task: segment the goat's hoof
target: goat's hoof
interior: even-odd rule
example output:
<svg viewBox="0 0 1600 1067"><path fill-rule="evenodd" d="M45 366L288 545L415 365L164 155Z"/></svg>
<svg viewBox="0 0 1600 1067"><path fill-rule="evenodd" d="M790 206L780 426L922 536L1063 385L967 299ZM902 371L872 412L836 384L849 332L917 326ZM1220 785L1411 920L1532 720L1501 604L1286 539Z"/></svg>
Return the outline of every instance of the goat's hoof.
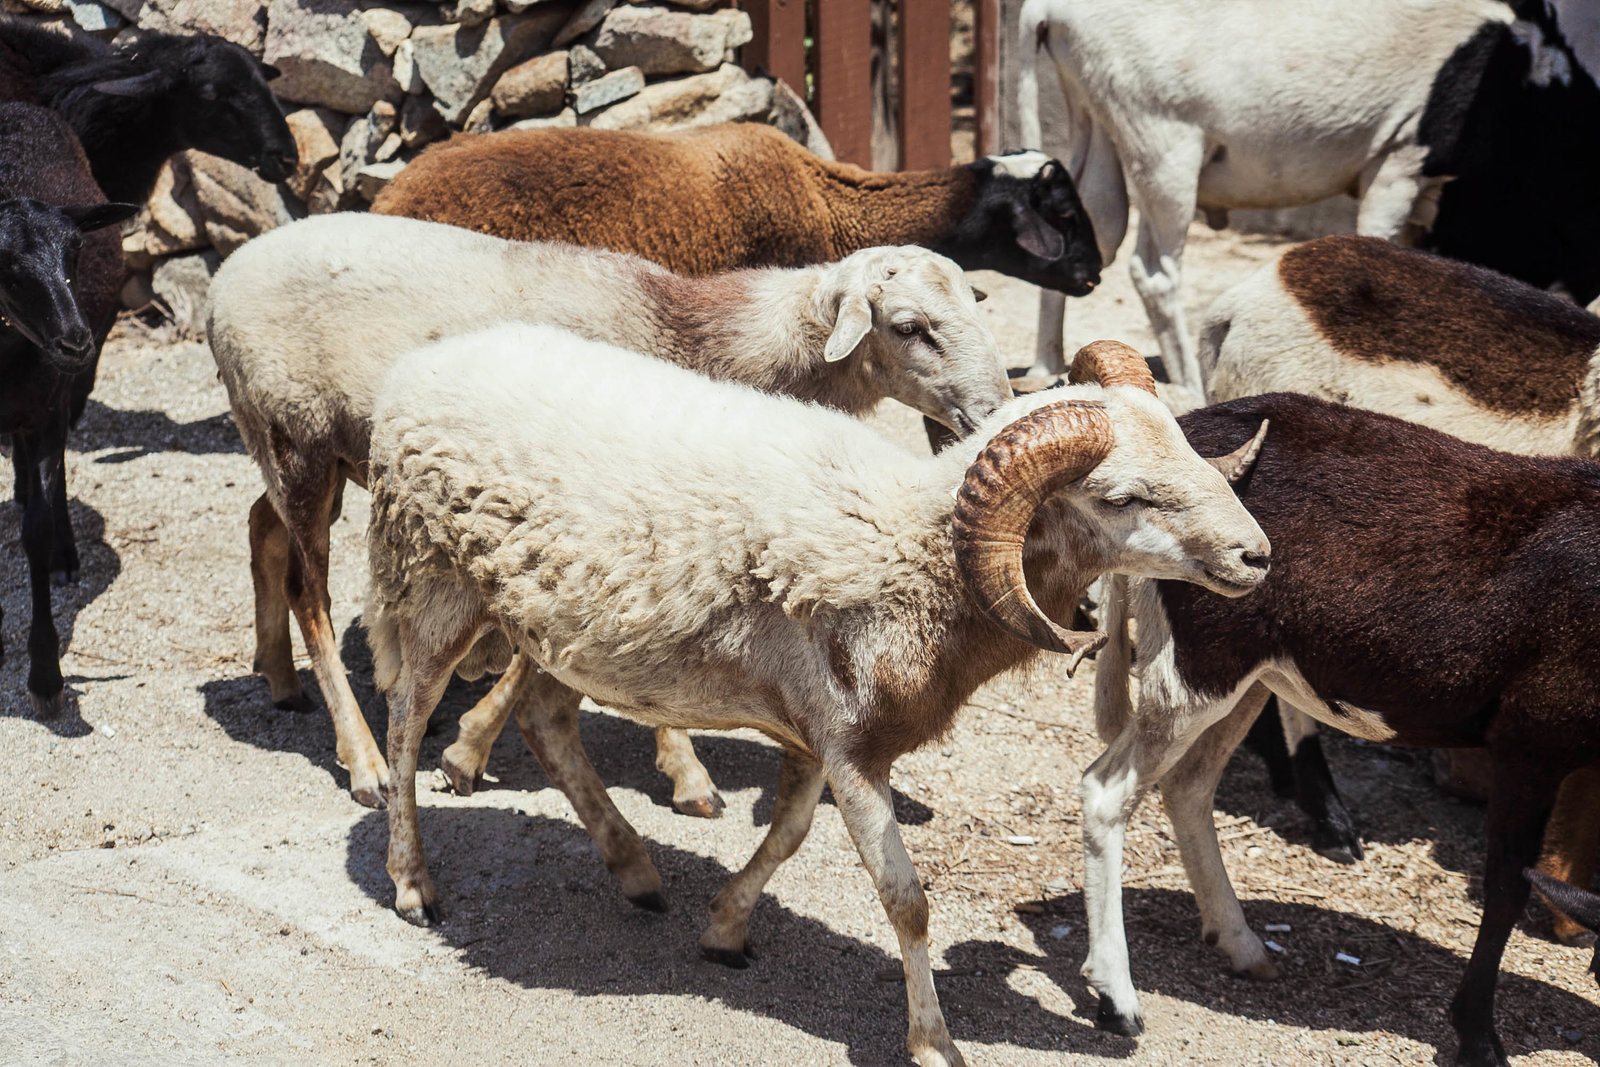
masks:
<svg viewBox="0 0 1600 1067"><path fill-rule="evenodd" d="M1475 1041L1471 1047L1464 1045L1458 1054L1457 1067L1508 1067L1508 1061L1498 1036L1491 1033L1488 1040Z"/></svg>
<svg viewBox="0 0 1600 1067"><path fill-rule="evenodd" d="M61 588L77 583L79 571L75 568L69 569L51 570L51 583L54 587Z"/></svg>
<svg viewBox="0 0 1600 1067"><path fill-rule="evenodd" d="M274 700L274 709L303 714L313 711L312 702L304 692Z"/></svg>
<svg viewBox="0 0 1600 1067"><path fill-rule="evenodd" d="M64 690L59 690L51 696L44 696L30 691L29 695L35 718L39 720L47 720L56 718L62 713L64 706Z"/></svg>
<svg viewBox="0 0 1600 1067"><path fill-rule="evenodd" d="M740 970L748 968L755 955L747 945L740 949L715 948L702 946L701 951L702 957L708 961L733 969Z"/></svg>
<svg viewBox="0 0 1600 1067"><path fill-rule="evenodd" d="M674 806L679 812L692 817L712 819L721 817L726 807L726 803L718 791L713 789L708 797L674 798Z"/></svg>
<svg viewBox="0 0 1600 1067"><path fill-rule="evenodd" d="M397 908L398 913L404 920L413 925L424 928L433 926L441 920L441 913L437 903L430 902L414 906L403 908Z"/></svg>
<svg viewBox="0 0 1600 1067"><path fill-rule="evenodd" d="M1095 1028L1131 1038L1137 1037L1145 1031L1142 1019L1137 1013L1129 1015L1117 1011L1109 998L1101 996L1095 1022Z"/></svg>
<svg viewBox="0 0 1600 1067"><path fill-rule="evenodd" d="M648 892L626 897L630 903L643 910L660 914L668 913L668 901L660 890L653 890Z"/></svg>
<svg viewBox="0 0 1600 1067"><path fill-rule="evenodd" d="M1326 858L1342 865L1350 865L1364 858L1364 851L1358 834L1353 830L1339 830L1327 828L1320 828L1313 832L1311 843L1314 851Z"/></svg>
<svg viewBox="0 0 1600 1067"><path fill-rule="evenodd" d="M375 784L356 786L352 783L351 796L356 802L366 807L381 810L387 807L386 799L381 784Z"/></svg>
<svg viewBox="0 0 1600 1067"><path fill-rule="evenodd" d="M452 789L456 794L464 797L472 795L477 787L483 783L483 773L481 769L474 771L462 765L447 748L441 758L441 767Z"/></svg>

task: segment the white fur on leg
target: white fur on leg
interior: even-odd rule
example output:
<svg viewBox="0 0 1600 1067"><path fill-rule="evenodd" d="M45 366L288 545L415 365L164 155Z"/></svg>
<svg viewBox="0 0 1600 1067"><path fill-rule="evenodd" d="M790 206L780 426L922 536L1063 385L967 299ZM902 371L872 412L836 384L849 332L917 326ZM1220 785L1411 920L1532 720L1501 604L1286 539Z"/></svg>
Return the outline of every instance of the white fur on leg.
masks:
<svg viewBox="0 0 1600 1067"><path fill-rule="evenodd" d="M1132 982L1122 913L1121 882L1125 820L1138 798L1137 773L1130 758L1131 738L1122 736L1086 770L1080 783L1085 854L1084 889L1091 947L1081 972L1102 998L1101 1021L1116 1016L1112 1027L1135 1035L1142 1027L1137 996Z"/></svg>

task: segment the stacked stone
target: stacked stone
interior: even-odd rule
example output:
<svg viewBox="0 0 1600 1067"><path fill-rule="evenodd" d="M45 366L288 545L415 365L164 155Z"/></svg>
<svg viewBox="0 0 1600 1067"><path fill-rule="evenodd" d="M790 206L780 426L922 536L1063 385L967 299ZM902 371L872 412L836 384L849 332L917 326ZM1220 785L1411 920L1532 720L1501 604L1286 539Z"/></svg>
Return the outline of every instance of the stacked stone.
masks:
<svg viewBox="0 0 1600 1067"><path fill-rule="evenodd" d="M280 187L267 184L245 168L199 153L185 153L167 165L144 213L126 227L124 244L132 272L155 272L155 291L165 276L208 274L215 264L251 236L306 214L363 208L421 149L457 131L484 132L510 127L591 126L600 129L680 129L727 121L767 121L831 159L826 141L800 98L784 84L749 76L736 63L736 50L751 39L750 17L721 0L457 0L448 3L369 0L0 0L6 12L32 14L107 39L142 29L214 33L236 42L282 72L270 85L284 102L299 151L299 167ZM124 297L136 305L152 296L151 280L135 277ZM194 263L163 263L174 256L201 257Z"/></svg>

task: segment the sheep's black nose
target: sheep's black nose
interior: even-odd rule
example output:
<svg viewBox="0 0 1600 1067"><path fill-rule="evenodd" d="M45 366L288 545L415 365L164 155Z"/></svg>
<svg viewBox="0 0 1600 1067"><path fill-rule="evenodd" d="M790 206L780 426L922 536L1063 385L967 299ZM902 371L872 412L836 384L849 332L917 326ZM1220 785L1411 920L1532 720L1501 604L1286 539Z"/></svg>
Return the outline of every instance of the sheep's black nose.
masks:
<svg viewBox="0 0 1600 1067"><path fill-rule="evenodd" d="M1268 553L1249 551L1244 551L1241 556L1243 562L1248 566L1261 569L1267 569L1270 563L1270 557Z"/></svg>

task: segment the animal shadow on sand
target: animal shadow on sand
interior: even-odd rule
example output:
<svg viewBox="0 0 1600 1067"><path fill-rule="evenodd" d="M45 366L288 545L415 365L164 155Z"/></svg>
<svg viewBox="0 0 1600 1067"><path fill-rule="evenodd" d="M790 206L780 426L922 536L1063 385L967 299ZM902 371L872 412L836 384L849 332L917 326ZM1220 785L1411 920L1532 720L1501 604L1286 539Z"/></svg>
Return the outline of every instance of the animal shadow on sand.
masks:
<svg viewBox="0 0 1600 1067"><path fill-rule="evenodd" d="M72 438L73 448L84 453L116 448L120 450L98 458L94 462L105 464L119 464L160 452L174 452L197 455L216 454L243 454L246 450L228 412L186 423L176 422L164 412L156 410L122 410L109 407L91 398Z"/></svg>
<svg viewBox="0 0 1600 1067"><path fill-rule="evenodd" d="M4 661L0 668L0 716L33 719L35 714L25 685L29 669L27 642L32 612L28 563L21 542L22 510L12 502L0 507L0 609L4 609L0 630L4 645ZM69 512L81 561L76 581L51 588L52 612L64 658L72 646L76 616L110 586L123 568L119 554L105 541L105 520L98 510L72 497L69 481ZM59 737L86 736L93 728L81 718L77 698L80 686L125 676L124 669L107 663L106 669L89 674L67 674L64 706L61 714L40 722ZM92 647L73 650L91 667L97 663ZM0 465L8 485L11 478L11 463Z"/></svg>
<svg viewBox="0 0 1600 1067"><path fill-rule="evenodd" d="M1286 924L1290 930L1268 934L1287 950L1272 957L1282 973L1275 982L1256 982L1230 976L1225 957L1201 941L1199 914L1189 891L1130 887L1123 895L1134 984L1139 990L1193 1003L1222 1014L1322 1030L1390 1032L1434 1046L1438 1065L1453 1065L1457 1040L1446 1016L1447 1004L1464 972L1465 958L1430 941L1367 918L1303 903L1260 899L1243 901L1248 920L1258 932L1266 924ZM1080 1018L1093 1019L1099 1000L1078 972L1089 950L1083 895L1075 893L1028 902L1018 907L1018 919L1031 928L1044 959L992 940L965 942L944 952L951 969L981 970L1001 985L1010 971L1025 965L1042 971L1072 998ZM1547 1049L1576 1050L1594 1060L1600 1049L1595 1002L1541 981L1502 972L1498 986L1497 1022L1508 1053L1514 1057ZM1588 979L1589 950L1551 947L1548 963ZM1116 1054L1126 1040L1097 1032L1094 1041L1079 1047L1105 1055ZM1147 1025L1160 1029L1162 1005L1147 999L1143 1006ZM1357 966L1335 960L1339 951L1362 961Z"/></svg>
<svg viewBox="0 0 1600 1067"><path fill-rule="evenodd" d="M334 761L335 736L312 673L301 671L301 682L312 699L312 711L302 715L273 708L265 682L249 674L207 682L200 686L206 711L234 739L267 749L297 753L328 773L341 787L347 784L346 772ZM588 756L607 787L636 790L661 808L672 808L672 782L655 769L654 731L613 714L580 715L580 731ZM720 789L727 791L761 790L754 807L756 825L767 825L774 806L781 754L777 748L740 735L696 734L694 748ZM514 724L509 722L491 751L486 778L479 791L495 789L535 791L551 785ZM468 682L452 677L445 695L431 717L419 765L424 773L439 766L443 750L457 738L457 720L491 689L493 676ZM371 655L362 626L347 626L340 650L355 695L381 750L386 746L387 706L373 684ZM921 825L933 819L933 809L896 789L894 796L895 817L904 825ZM832 804L831 794L825 791L822 802Z"/></svg>
<svg viewBox="0 0 1600 1067"><path fill-rule="evenodd" d="M756 956L748 968L736 971L700 958L698 944L710 900L734 873L715 861L650 840L647 846L663 877L671 908L665 915L644 912L627 904L581 827L563 821L499 808L424 808L419 814L445 916L432 933L481 973L528 988L553 988L600 996L675 995L713 1000L735 1010L763 1015L818 1037L848 1044L851 1062L864 1065L905 1063L905 991L898 957L835 930L764 895L751 918L751 942ZM951 1031L958 1041L1007 1041L1055 1050L1079 1047L1094 1034L1085 1022L1058 1016L1005 986L1003 977L954 970L934 972ZM381 908L391 908L394 888L384 868L388 828L382 813L372 813L353 828L348 841L347 874ZM984 1000L995 1005L996 1033L982 1031L951 1006L982 984ZM790 863L804 864L819 842L808 842ZM874 918L888 936L888 921L873 903ZM853 868L850 876L865 880L866 872Z"/></svg>

